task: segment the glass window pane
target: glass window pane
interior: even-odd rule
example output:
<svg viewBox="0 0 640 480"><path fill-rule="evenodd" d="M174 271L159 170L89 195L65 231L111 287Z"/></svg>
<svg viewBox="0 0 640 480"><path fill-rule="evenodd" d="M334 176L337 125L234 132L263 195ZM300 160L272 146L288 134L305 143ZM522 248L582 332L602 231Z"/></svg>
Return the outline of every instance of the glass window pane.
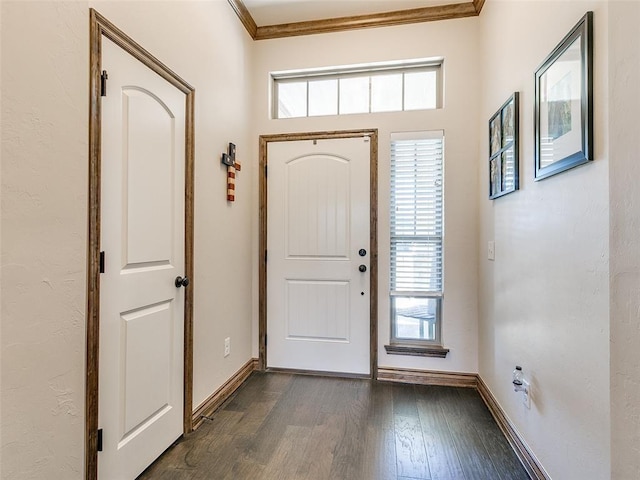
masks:
<svg viewBox="0 0 640 480"><path fill-rule="evenodd" d="M405 103L404 110L431 109L436 109L436 85L437 75L435 71L430 71L426 72L405 73Z"/></svg>
<svg viewBox="0 0 640 480"><path fill-rule="evenodd" d="M371 77L371 111L375 112L398 111L402 111L402 74L391 74L387 75L376 75Z"/></svg>
<svg viewBox="0 0 640 480"><path fill-rule="evenodd" d="M332 80L313 81L309 82L309 116L330 115L336 115L337 113L338 104L337 79L330 79Z"/></svg>
<svg viewBox="0 0 640 480"><path fill-rule="evenodd" d="M437 298L413 297L401 297L395 296L391 297L394 316L394 336L396 339L417 340L424 340L433 341L437 340L436 324L438 319L438 304L441 300Z"/></svg>
<svg viewBox="0 0 640 480"><path fill-rule="evenodd" d="M339 114L369 113L369 76L366 77L344 78L340 80L340 105Z"/></svg>
<svg viewBox="0 0 640 480"><path fill-rule="evenodd" d="M278 118L284 118L303 117L307 115L307 81L301 82L284 82L278 83Z"/></svg>
<svg viewBox="0 0 640 480"><path fill-rule="evenodd" d="M502 191L504 192L509 191L515 189L515 165L514 150L513 146L501 154L501 173Z"/></svg>

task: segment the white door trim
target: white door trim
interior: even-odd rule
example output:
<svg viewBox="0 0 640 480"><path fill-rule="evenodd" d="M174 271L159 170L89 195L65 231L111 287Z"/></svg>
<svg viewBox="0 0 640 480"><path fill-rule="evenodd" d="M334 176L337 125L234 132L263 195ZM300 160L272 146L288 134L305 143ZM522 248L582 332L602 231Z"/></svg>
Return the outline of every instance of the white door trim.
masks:
<svg viewBox="0 0 640 480"><path fill-rule="evenodd" d="M98 444L98 405L100 306L100 266L101 170L101 78L102 68L101 48L103 36L113 42L185 94L185 275L193 279L193 225L194 143L194 103L195 89L95 10L90 8L90 95L89 140L89 199L87 277L86 377L85 390L85 479L97 480ZM192 430L193 346L192 312L193 308L193 287L185 290L184 325L184 376L183 391L184 397L183 430L186 434Z"/></svg>
<svg viewBox="0 0 640 480"><path fill-rule="evenodd" d="M377 378L378 320L378 252L377 229L377 183L378 173L377 169L378 157L378 129L367 129L330 132L317 132L265 135L261 135L259 139L259 284L259 355L258 370L265 370L267 365L267 254L268 250L267 239L267 186L268 164L268 143L273 142L349 138L370 136L370 278L370 374L373 379Z"/></svg>

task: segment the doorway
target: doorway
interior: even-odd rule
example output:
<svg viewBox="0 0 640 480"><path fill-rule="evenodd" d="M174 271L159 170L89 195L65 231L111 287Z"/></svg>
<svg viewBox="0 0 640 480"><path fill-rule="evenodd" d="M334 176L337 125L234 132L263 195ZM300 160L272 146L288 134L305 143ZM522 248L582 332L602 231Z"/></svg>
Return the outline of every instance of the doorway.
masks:
<svg viewBox="0 0 640 480"><path fill-rule="evenodd" d="M91 63L89 221L86 389L85 475L89 480L98 478L100 460L100 478L134 478L177 438L192 429L192 288L187 288L193 275L193 150L194 89L92 8L91 13Z"/></svg>
<svg viewBox="0 0 640 480"><path fill-rule="evenodd" d="M260 230L259 369L280 369L371 377L375 378L377 367L377 130L350 131L260 136Z"/></svg>

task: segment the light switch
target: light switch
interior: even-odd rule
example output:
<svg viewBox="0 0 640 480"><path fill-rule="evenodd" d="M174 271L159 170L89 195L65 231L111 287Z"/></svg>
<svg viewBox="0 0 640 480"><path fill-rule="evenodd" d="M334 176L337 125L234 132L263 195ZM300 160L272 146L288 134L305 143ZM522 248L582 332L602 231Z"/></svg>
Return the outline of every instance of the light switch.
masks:
<svg viewBox="0 0 640 480"><path fill-rule="evenodd" d="M494 261L495 259L495 242L493 241L489 241L488 244L488 251L487 256L488 254L488 260Z"/></svg>

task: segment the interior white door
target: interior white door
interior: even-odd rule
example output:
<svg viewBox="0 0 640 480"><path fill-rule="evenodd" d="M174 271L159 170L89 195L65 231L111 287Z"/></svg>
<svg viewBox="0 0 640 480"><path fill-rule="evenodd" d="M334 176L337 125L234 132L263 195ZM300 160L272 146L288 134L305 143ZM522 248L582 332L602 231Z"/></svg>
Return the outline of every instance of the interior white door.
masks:
<svg viewBox="0 0 640 480"><path fill-rule="evenodd" d="M370 198L370 139L366 137L355 138L274 142L268 143L267 283L267 367L358 374L370 374L369 262Z"/></svg>
<svg viewBox="0 0 640 480"><path fill-rule="evenodd" d="M103 449L98 458L99 479L127 480L135 478L183 433L183 383L184 289L175 285L176 276L184 276L185 262L184 246L185 226L184 210L185 172L185 95L112 42L103 38L102 66L108 73L107 96L102 99L101 245L105 258L100 291L99 424L103 431Z"/></svg>

